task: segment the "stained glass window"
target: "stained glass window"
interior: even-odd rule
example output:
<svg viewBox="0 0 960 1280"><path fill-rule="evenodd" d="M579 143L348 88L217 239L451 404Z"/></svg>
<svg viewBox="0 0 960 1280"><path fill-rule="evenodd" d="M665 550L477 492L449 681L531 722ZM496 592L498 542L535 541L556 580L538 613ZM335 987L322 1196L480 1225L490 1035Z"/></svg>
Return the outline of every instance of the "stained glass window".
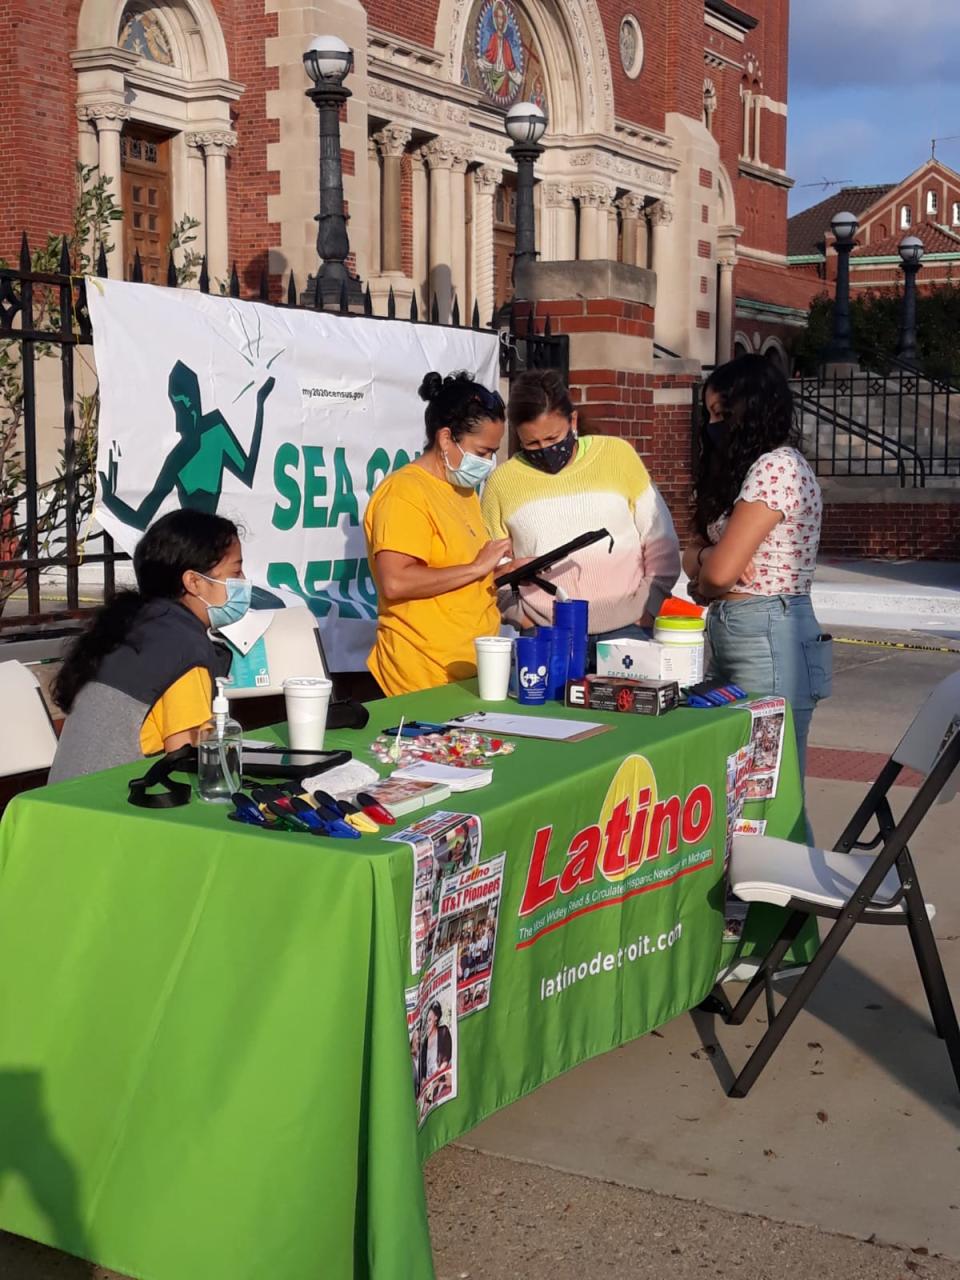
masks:
<svg viewBox="0 0 960 1280"><path fill-rule="evenodd" d="M174 65L174 60L167 35L155 13L127 8L121 21L119 43L120 47L136 54L146 60L166 65Z"/></svg>

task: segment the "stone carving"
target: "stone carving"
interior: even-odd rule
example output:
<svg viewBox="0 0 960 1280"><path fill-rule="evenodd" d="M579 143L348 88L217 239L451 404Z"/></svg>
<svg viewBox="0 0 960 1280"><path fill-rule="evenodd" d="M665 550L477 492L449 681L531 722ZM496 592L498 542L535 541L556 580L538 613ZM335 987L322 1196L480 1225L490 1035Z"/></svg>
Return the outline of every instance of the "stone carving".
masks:
<svg viewBox="0 0 960 1280"><path fill-rule="evenodd" d="M371 78L368 83L368 97L379 102L391 104L413 119L418 122L424 119L437 122L445 119L451 123L467 127L469 123L469 115L467 109L457 104L449 102Z"/></svg>
<svg viewBox="0 0 960 1280"><path fill-rule="evenodd" d="M551 208L570 208L574 196L574 189L565 184L553 182L545 182L541 188L541 194L544 207Z"/></svg>
<svg viewBox="0 0 960 1280"><path fill-rule="evenodd" d="M402 156L412 137L412 129L407 126L391 123L372 136L372 140L383 157L398 157Z"/></svg>
<svg viewBox="0 0 960 1280"><path fill-rule="evenodd" d="M622 155L615 155L608 152L591 149L585 149L569 155L569 163L576 168L589 168L629 180L632 184L670 189L672 185L672 176L670 172L645 165Z"/></svg>
<svg viewBox="0 0 960 1280"><path fill-rule="evenodd" d="M626 75L632 79L637 77L642 69L644 58L644 49L642 33L638 20L633 14L627 14L622 19L619 31L619 49L621 64Z"/></svg>
<svg viewBox="0 0 960 1280"><path fill-rule="evenodd" d="M645 197L640 194L631 192L624 195L615 203L623 215L625 219L642 217L645 205Z"/></svg>
<svg viewBox="0 0 960 1280"><path fill-rule="evenodd" d="M101 100L77 105L77 116L80 121L118 121L122 123L130 118L132 113L130 106L111 100Z"/></svg>
<svg viewBox="0 0 960 1280"><path fill-rule="evenodd" d="M496 188L502 180L502 170L489 165L481 165L474 173L474 179L479 193L492 196Z"/></svg>
<svg viewBox="0 0 960 1280"><path fill-rule="evenodd" d="M665 226L672 223L674 215L673 208L671 204L660 199L650 207L648 213L649 220L653 226Z"/></svg>
<svg viewBox="0 0 960 1280"><path fill-rule="evenodd" d="M421 149L421 154L430 169L456 169L463 172L470 158L470 152L462 143L457 140L441 137L432 140Z"/></svg>
<svg viewBox="0 0 960 1280"><path fill-rule="evenodd" d="M224 154L228 150L236 146L238 142L238 134L231 130L209 130L193 132L186 135L186 141L188 145L198 148L209 154Z"/></svg>
<svg viewBox="0 0 960 1280"><path fill-rule="evenodd" d="M577 185L571 188L571 194L579 200L581 207L593 208L607 210L613 207L614 197L614 191L604 183L594 182Z"/></svg>

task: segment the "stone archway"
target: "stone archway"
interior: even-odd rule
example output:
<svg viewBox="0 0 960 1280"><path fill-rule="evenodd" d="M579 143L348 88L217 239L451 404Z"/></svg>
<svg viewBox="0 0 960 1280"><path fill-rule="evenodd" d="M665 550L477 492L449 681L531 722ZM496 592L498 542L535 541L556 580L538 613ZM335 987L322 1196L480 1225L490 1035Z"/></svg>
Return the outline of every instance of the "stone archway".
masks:
<svg viewBox="0 0 960 1280"><path fill-rule="evenodd" d="M229 107L242 94L242 86L230 80L226 43L211 0L84 0L78 20L76 49L71 56L78 80L79 155L82 163L100 169L119 198L127 177L126 206L141 188L131 186L129 173L124 174L125 154L136 148L138 162L150 147L163 156L163 179L148 187L154 199L167 201L164 224L176 224L186 213L199 220L197 247L206 253L211 280L226 279L228 267L226 156L236 142ZM114 224L114 250L107 259L111 277L124 275L124 224ZM127 240L133 236L132 218L150 216L143 210L124 209ZM150 173L136 174L149 184Z"/></svg>
<svg viewBox="0 0 960 1280"><path fill-rule="evenodd" d="M588 134L612 135L614 130L614 102L611 70L605 35L595 0L512 0L522 10L540 40L546 72L548 100L551 104L550 131L572 137ZM444 58L444 69L449 80L458 83L472 0L440 0L437 19L435 45Z"/></svg>

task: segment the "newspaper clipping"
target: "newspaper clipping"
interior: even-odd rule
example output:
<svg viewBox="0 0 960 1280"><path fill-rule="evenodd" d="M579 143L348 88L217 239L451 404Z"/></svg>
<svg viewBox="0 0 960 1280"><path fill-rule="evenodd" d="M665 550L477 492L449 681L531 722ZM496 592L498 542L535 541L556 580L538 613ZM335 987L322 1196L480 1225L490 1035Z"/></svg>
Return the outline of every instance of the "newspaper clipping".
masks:
<svg viewBox="0 0 960 1280"><path fill-rule="evenodd" d="M419 973L430 955L435 952L434 937L440 910L440 895L443 878L469 869L478 862L482 843L482 831L479 816L441 811L410 825L387 839L396 842L410 844L414 854L414 881L411 910L411 973Z"/></svg>
<svg viewBox="0 0 960 1280"><path fill-rule="evenodd" d="M461 1018L486 1007L489 1001L506 853L501 854L468 870L447 877L442 881L438 921L435 940L435 953L440 954L455 947L457 955L457 1014Z"/></svg>
<svg viewBox="0 0 960 1280"><path fill-rule="evenodd" d="M452 947L428 967L417 990L418 996L412 1015L408 1004L408 1025L410 1029L412 1063L419 1124L437 1107L457 1096L458 1082L458 1036L456 1011L457 993L456 951Z"/></svg>
<svg viewBox="0 0 960 1280"><path fill-rule="evenodd" d="M746 800L769 800L777 794L785 721L785 699L777 697L754 701L749 706L752 718L750 745L753 750L753 762L747 785Z"/></svg>
<svg viewBox="0 0 960 1280"><path fill-rule="evenodd" d="M728 871L734 833L738 835L754 762L754 745L752 739L746 745L727 757L727 806L726 841L724 871L725 877ZM746 914L746 905L731 895L728 888L726 898L724 941L740 938Z"/></svg>

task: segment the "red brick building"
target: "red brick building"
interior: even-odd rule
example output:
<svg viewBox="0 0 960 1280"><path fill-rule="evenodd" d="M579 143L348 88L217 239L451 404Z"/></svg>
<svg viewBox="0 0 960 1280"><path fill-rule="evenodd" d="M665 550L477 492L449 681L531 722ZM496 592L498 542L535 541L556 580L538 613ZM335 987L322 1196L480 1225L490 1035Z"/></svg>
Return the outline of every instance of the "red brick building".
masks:
<svg viewBox="0 0 960 1280"><path fill-rule="evenodd" d="M917 280L920 289L960 279L960 174L933 158L898 184L843 188L825 200L790 219L788 230L788 258L792 276L816 283L815 293L832 287L836 277L836 256L832 246L831 219L840 210L856 213L859 224L856 247L851 256L851 291L892 288L902 281L898 245L906 235L920 238L924 246L923 268Z"/></svg>
<svg viewBox="0 0 960 1280"><path fill-rule="evenodd" d="M508 293L515 209L514 167L507 153L502 118L511 103L533 98L545 107L550 121L537 189L539 247L544 260L616 260L654 270L659 280L654 336L663 348L707 365L733 351L735 298L750 301L786 264L786 86L787 0L486 0L209 0L0 0L4 26L0 147L5 178L0 199L0 251L13 254L22 227L36 240L69 226L77 158L108 175L125 208L110 271L127 273L136 247L154 277L162 272L170 230L185 213L196 218L213 279L226 277L232 259L251 288L266 265L278 286L292 269L301 284L314 267L318 171L317 114L304 93L303 50L315 34L334 33L349 41L357 58L343 132L351 243L359 273L378 295L437 297L444 312L455 294L465 315L476 301L485 319ZM762 345L777 329L759 317L753 325Z"/></svg>

